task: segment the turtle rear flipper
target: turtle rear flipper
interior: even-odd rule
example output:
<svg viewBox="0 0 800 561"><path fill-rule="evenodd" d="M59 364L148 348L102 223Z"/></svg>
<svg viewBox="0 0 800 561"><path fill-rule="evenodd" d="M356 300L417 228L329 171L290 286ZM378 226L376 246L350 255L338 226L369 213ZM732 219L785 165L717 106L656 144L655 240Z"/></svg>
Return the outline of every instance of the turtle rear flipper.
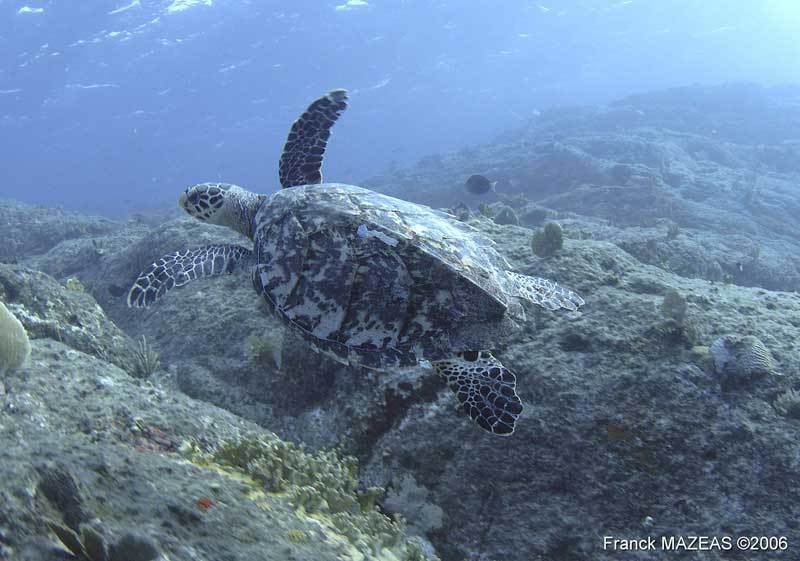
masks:
<svg viewBox="0 0 800 561"><path fill-rule="evenodd" d="M145 307L155 302L170 290L184 285L195 279L214 275L229 274L253 264L252 251L244 247L232 244L223 245L211 245L194 249L170 253L163 256L141 272L128 293L127 302L129 307Z"/></svg>
<svg viewBox="0 0 800 561"><path fill-rule="evenodd" d="M512 272L506 270L506 274L511 283L511 295L521 298L551 310L563 308L574 311L585 303L583 299L573 291L547 279L528 276Z"/></svg>
<svg viewBox="0 0 800 561"><path fill-rule="evenodd" d="M512 434L517 420L523 409L520 399L515 390L516 376L487 351L461 353L454 358L432 362L433 367L445 380L471 418L484 430L500 436L508 436Z"/></svg>
<svg viewBox="0 0 800 561"><path fill-rule="evenodd" d="M299 118L292 125L279 162L279 178L283 189L301 185L310 185L322 183L321 168L324 154L331 129L340 115L347 107L347 93L345 89L334 90L315 100Z"/></svg>

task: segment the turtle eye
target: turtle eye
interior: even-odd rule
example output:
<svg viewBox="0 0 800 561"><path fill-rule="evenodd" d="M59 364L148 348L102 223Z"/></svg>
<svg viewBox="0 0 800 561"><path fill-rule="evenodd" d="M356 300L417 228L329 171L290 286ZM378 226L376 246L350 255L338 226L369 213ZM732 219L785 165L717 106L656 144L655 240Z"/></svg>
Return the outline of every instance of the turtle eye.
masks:
<svg viewBox="0 0 800 561"><path fill-rule="evenodd" d="M198 204L200 198L198 193L196 192L195 192L190 195L189 194L188 200L191 204L196 205Z"/></svg>

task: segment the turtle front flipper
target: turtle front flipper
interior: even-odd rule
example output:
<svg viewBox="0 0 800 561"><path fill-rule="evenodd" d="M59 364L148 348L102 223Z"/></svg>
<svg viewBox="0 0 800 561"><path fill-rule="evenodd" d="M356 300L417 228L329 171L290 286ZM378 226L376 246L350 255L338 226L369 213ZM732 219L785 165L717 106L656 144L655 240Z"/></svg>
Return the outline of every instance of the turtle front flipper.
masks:
<svg viewBox="0 0 800 561"><path fill-rule="evenodd" d="M511 283L511 295L531 302L551 310L563 308L574 311L585 303L583 299L573 291L547 279L528 276L512 272L506 270L506 274Z"/></svg>
<svg viewBox="0 0 800 561"><path fill-rule="evenodd" d="M321 166L331 128L347 105L347 93L345 89L334 90L315 100L299 118L292 125L280 159L279 168L279 176L282 187L287 188L302 185L318 184L322 182Z"/></svg>
<svg viewBox="0 0 800 561"><path fill-rule="evenodd" d="M145 307L155 302L173 288L182 286L193 280L204 277L223 274L229 274L253 264L252 251L244 247L231 244L211 245L194 249L170 253L163 256L141 272L128 293L127 300L128 307Z"/></svg>
<svg viewBox="0 0 800 561"><path fill-rule="evenodd" d="M471 418L483 429L497 435L508 436L512 434L517 420L522 411L523 407L515 390L516 384L516 376L487 351L461 353L450 359L431 362L433 366L445 380Z"/></svg>

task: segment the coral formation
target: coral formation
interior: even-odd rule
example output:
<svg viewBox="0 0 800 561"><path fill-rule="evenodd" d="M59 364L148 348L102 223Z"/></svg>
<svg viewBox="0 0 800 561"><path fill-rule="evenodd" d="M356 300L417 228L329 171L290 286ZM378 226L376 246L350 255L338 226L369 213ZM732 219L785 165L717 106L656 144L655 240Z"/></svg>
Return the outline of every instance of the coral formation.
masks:
<svg viewBox="0 0 800 561"><path fill-rule="evenodd" d="M661 310L664 316L679 325L683 325L686 318L687 305L685 298L681 295L679 291L673 288L670 288L665 291L663 300L661 306Z"/></svg>
<svg viewBox="0 0 800 561"><path fill-rule="evenodd" d="M757 378L775 373L775 363L769 350L763 342L754 336L725 335L715 340L709 348L716 373L721 376L723 384L734 386L750 382Z"/></svg>
<svg viewBox="0 0 800 561"><path fill-rule="evenodd" d="M494 210L488 204L484 203L480 203L478 206L478 212L483 216L491 219L494 215Z"/></svg>
<svg viewBox="0 0 800 561"><path fill-rule="evenodd" d="M800 391L790 389L785 392L780 394L773 403L773 405L778 412L785 416L796 419L800 419Z"/></svg>
<svg viewBox="0 0 800 561"><path fill-rule="evenodd" d="M543 229L536 232L533 236L531 242L531 246L534 254L540 257L550 257L563 247L563 234L561 226L555 222L550 222L545 225Z"/></svg>
<svg viewBox="0 0 800 561"><path fill-rule="evenodd" d="M75 277L69 277L64 281L64 285L67 289L76 291L81 292L86 292L86 288L80 281L80 280Z"/></svg>
<svg viewBox="0 0 800 561"><path fill-rule="evenodd" d="M507 205L500 205L499 208L495 209L495 213L493 219L497 224L506 225L519 225L520 221L518 215L512 208Z"/></svg>
<svg viewBox="0 0 800 561"><path fill-rule="evenodd" d="M24 266L0 264L0 299L14 310L14 314L24 327L30 339L48 338L62 342L76 350L87 353L112 363L131 373L135 371L133 357L134 342L108 318L91 294L66 288L44 273Z"/></svg>
<svg viewBox="0 0 800 561"><path fill-rule="evenodd" d="M261 435L222 442L214 451L208 454L192 452L195 461L211 462L239 470L256 481L264 492L275 494L287 494L291 503L299 512L317 517L329 523L340 533L348 538L352 545L366 554L377 554L385 548L396 551L404 559L415 559L420 549L419 543L405 537L403 522L386 518L375 507L375 497L384 490L372 488L362 492L358 491L357 463L354 457L343 457L334 450L309 453L303 447ZM296 531L288 536L293 541L302 541Z"/></svg>
<svg viewBox="0 0 800 561"><path fill-rule="evenodd" d="M280 369L282 361L283 333L279 330L274 330L261 336L255 335L249 336L246 341L247 349L248 354L253 363L259 366L265 366L274 367Z"/></svg>
<svg viewBox="0 0 800 561"><path fill-rule="evenodd" d="M31 351L30 342L26 330L19 320L11 313L2 301L0 301L0 376L2 376L5 372L16 369L23 365L29 356Z"/></svg>
<svg viewBox="0 0 800 561"><path fill-rule="evenodd" d="M525 209L520 216L520 223L525 226L530 227L536 227L542 225L548 217L549 213L547 209L534 206L532 206Z"/></svg>
<svg viewBox="0 0 800 561"><path fill-rule="evenodd" d="M160 368L161 364L159 354L148 340L145 335L142 335L137 342L137 346L133 351L134 362L133 360L134 367L133 374L138 377L147 378Z"/></svg>

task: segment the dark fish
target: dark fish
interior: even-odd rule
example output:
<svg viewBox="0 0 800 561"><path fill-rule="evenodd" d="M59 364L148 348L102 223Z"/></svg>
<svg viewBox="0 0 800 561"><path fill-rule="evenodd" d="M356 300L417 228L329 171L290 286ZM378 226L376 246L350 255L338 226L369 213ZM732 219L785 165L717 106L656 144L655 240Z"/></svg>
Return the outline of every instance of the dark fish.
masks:
<svg viewBox="0 0 800 561"><path fill-rule="evenodd" d="M477 195L481 195L494 190L496 183L491 181L482 175L475 174L469 177L465 183L465 188L471 193Z"/></svg>

